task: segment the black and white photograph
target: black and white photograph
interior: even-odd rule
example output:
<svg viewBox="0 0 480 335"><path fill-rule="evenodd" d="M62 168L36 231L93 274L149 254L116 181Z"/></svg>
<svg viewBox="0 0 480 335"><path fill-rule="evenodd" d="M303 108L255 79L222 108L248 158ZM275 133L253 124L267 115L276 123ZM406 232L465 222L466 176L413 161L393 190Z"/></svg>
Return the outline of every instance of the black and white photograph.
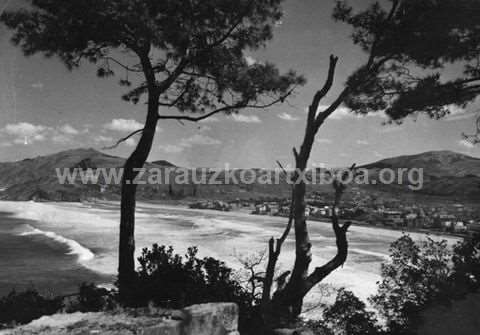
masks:
<svg viewBox="0 0 480 335"><path fill-rule="evenodd" d="M0 335L480 335L480 0L0 0Z"/></svg>

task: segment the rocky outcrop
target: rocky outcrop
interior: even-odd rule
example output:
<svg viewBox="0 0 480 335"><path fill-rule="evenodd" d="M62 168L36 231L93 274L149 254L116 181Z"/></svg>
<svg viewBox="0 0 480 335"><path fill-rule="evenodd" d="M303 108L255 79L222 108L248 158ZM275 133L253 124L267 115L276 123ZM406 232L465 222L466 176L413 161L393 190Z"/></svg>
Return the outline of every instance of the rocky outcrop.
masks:
<svg viewBox="0 0 480 335"><path fill-rule="evenodd" d="M0 331L0 335L78 335L82 334L125 335L141 334L146 335L239 335L238 328L238 306L233 303L210 303L208 304L196 305L180 310L166 310L160 309L138 310L123 312L115 312L59 314L51 316L46 316L34 321L29 324L15 329Z"/></svg>

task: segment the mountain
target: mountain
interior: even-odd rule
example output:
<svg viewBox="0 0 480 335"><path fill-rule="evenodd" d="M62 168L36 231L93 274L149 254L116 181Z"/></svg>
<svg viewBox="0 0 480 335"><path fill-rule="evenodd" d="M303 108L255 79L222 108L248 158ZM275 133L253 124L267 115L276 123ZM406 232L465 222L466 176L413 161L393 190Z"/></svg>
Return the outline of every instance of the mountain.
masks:
<svg viewBox="0 0 480 335"><path fill-rule="evenodd" d="M75 169L80 170L103 168L113 168L118 171L124 164L125 158L108 155L91 148L89 149L76 149L64 151L55 154L30 158L15 162L0 163L0 189L4 190L0 195L0 199L19 200L33 200L77 201L89 197L97 197L104 193L101 197L112 198L118 198L119 190L119 185L113 185L104 192L99 185L89 184L84 185L80 181L73 184L59 184L57 170L64 174L65 169L72 171ZM162 161L161 167L174 165L166 161ZM158 164L147 163L145 167L153 167Z"/></svg>
<svg viewBox="0 0 480 335"><path fill-rule="evenodd" d="M413 155L405 155L381 160L377 162L362 166L363 168L374 169L393 168L391 169L406 168L410 169L415 168L421 168L424 170L424 174L435 177L462 177L475 176L480 177L480 158L476 158L463 154L450 151L431 151Z"/></svg>
<svg viewBox="0 0 480 335"><path fill-rule="evenodd" d="M77 176L74 183L59 183L56 169L63 171L86 170L99 171L98 168L114 168L109 171L118 172L125 162L124 158L108 155L93 149L75 149L44 156L7 163L0 163L0 199L17 200L80 201L84 199L99 198L116 200L120 198L120 183L109 183L100 178L98 183L82 183L81 176ZM408 169L423 168L423 187L413 192L406 183L394 184L356 185L353 194L358 191L363 196L375 194L387 198L405 199L413 197L443 197L443 199L466 199L474 201L480 200L480 159L449 151L434 151L413 155L393 157L362 166L369 170L369 179L376 179L384 167L397 171L401 168ZM181 199L187 197L224 200L235 199L269 199L290 197L291 187L285 181L285 176L281 175L280 183L275 185L257 182L240 184L234 182L194 185L191 181L192 175L177 181L175 175L167 182L163 179L150 182L152 176L147 173L141 179L148 182L138 186L138 200ZM173 164L164 160L158 160L144 165L148 169L154 167L156 171L165 171L164 177L168 175L166 168L176 168ZM224 181L226 176L233 173L233 177L239 181L242 174L248 175L252 170L247 171L238 169L231 172L221 171L217 176L217 181ZM308 185L307 192L316 192L327 195L332 193L332 188L329 184L318 185ZM272 171L262 169L254 169L257 174L257 181ZM208 180L215 171L208 171L202 175ZM203 177L196 169L189 172L197 172L196 181Z"/></svg>
<svg viewBox="0 0 480 335"><path fill-rule="evenodd" d="M175 165L165 160L156 160L158 161L153 161L152 164L164 167L168 167L172 168L176 167Z"/></svg>

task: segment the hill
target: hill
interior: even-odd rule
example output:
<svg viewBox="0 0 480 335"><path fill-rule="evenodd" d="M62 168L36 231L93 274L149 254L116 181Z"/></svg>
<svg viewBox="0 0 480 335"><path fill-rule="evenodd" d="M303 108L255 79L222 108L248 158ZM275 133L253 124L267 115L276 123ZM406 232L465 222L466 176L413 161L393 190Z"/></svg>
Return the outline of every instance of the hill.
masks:
<svg viewBox="0 0 480 335"><path fill-rule="evenodd" d="M413 155L406 155L385 159L369 164L363 166L363 168L374 169L393 168L391 169L406 168L410 169L415 168L422 168L426 175L437 177L460 177L475 176L480 177L480 158L476 158L463 154L450 151L431 151Z"/></svg>
<svg viewBox="0 0 480 335"><path fill-rule="evenodd" d="M0 189L5 189L0 194L0 199L17 200L32 200L77 201L90 197L98 197L116 199L119 195L119 185L112 185L105 190L99 185L89 184L85 185L79 181L74 184L60 184L57 175L57 171L74 170L82 170L102 168L113 168L116 172L124 165L125 159L105 154L94 149L85 149L81 148L59 152L55 154L30 158L15 162L0 163ZM162 160L160 164L147 163L147 167L162 167L175 165Z"/></svg>
<svg viewBox="0 0 480 335"><path fill-rule="evenodd" d="M118 173L125 162L124 158L108 155L93 149L77 149L15 162L0 163L0 199L13 200L77 201L94 198L117 200L120 196L120 183L109 183L100 178L98 183L83 183L78 175L73 183L60 184L56 169L81 170L89 169L96 172L98 168L111 168L114 173ZM401 168L423 168L423 187L415 191L411 190L406 183L397 184L356 185L355 190L360 197L371 195L386 198L403 199L441 197L454 200L466 199L472 201L480 200L480 159L449 151L433 151L414 155L393 157L362 166L368 170L370 179L377 178L383 168L389 168L395 171ZM199 174L199 169L188 170L189 175L178 180L172 171L179 171L175 165L165 160L159 160L146 164L145 168L155 168L165 172L163 178L157 179L152 183L152 175L146 174L142 177L144 183L138 186L138 199L148 200L196 198L226 200L239 199L282 198L289 197L291 188L285 181L285 176L281 175L279 184L245 183L225 182L227 171L218 171L216 180L220 183L195 185L192 181L193 173L197 172L196 181L203 177L207 180L216 173L213 169ZM227 173L238 181L240 175L255 171L257 175L257 181L272 171L261 169L253 169L249 171L238 169ZM331 185L308 185L307 191L320 193L329 196L332 192ZM169 172L170 180L165 179Z"/></svg>

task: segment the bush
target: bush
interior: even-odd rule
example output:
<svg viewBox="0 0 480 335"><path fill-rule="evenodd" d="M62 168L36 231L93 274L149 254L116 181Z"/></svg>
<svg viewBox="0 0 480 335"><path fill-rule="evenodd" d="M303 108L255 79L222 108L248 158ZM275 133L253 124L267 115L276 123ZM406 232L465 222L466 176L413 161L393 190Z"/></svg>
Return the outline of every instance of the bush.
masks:
<svg viewBox="0 0 480 335"><path fill-rule="evenodd" d="M378 293L370 299L374 306L387 321L390 334L414 334L421 321L420 312L440 303L447 304L468 294L477 291L480 287L480 236L476 236L458 243L451 252L447 245L446 241L436 242L429 238L423 242L415 243L407 234L391 244L391 262L382 265L382 280L379 286Z"/></svg>
<svg viewBox="0 0 480 335"><path fill-rule="evenodd" d="M405 330L412 329L419 323L418 317L421 310L425 308L428 304L442 295L446 288L450 272L451 255L445 241L437 242L429 238L424 242L415 243L407 234L391 244L390 250L391 254L391 262L382 264L381 274L382 278L377 294L371 298L371 302L388 322L388 326L392 332L401 333Z"/></svg>
<svg viewBox="0 0 480 335"><path fill-rule="evenodd" d="M14 290L4 297L0 299L0 323L5 325L16 324L25 324L44 315L50 315L54 314L62 308L63 306L62 298L53 298L51 299L41 296L36 290L30 289L23 292L17 292Z"/></svg>
<svg viewBox="0 0 480 335"><path fill-rule="evenodd" d="M374 313L367 311L365 303L355 296L352 292L340 289L336 298L335 303L324 310L323 315L323 321L329 328L335 330L334 334L341 335L373 335L380 334L381 331Z"/></svg>
<svg viewBox="0 0 480 335"><path fill-rule="evenodd" d="M111 292L104 288L98 288L95 284L91 283L82 283L79 288L79 292L75 299L71 301L66 309L68 313L77 312L97 312L99 311L113 309L116 304L115 301L115 296Z"/></svg>
<svg viewBox="0 0 480 335"><path fill-rule="evenodd" d="M152 302L157 306L169 308L182 308L190 305L211 302L234 302L238 304L240 309L240 328L247 324L251 324L251 320L254 315L252 298L237 280L233 277L233 270L226 266L224 262L208 257L201 259L197 257L198 249L194 247L188 249L187 254L183 257L175 253L173 248L154 244L151 250L144 248L141 255L138 259L140 266L138 273L138 282L135 302L137 306L145 306Z"/></svg>

